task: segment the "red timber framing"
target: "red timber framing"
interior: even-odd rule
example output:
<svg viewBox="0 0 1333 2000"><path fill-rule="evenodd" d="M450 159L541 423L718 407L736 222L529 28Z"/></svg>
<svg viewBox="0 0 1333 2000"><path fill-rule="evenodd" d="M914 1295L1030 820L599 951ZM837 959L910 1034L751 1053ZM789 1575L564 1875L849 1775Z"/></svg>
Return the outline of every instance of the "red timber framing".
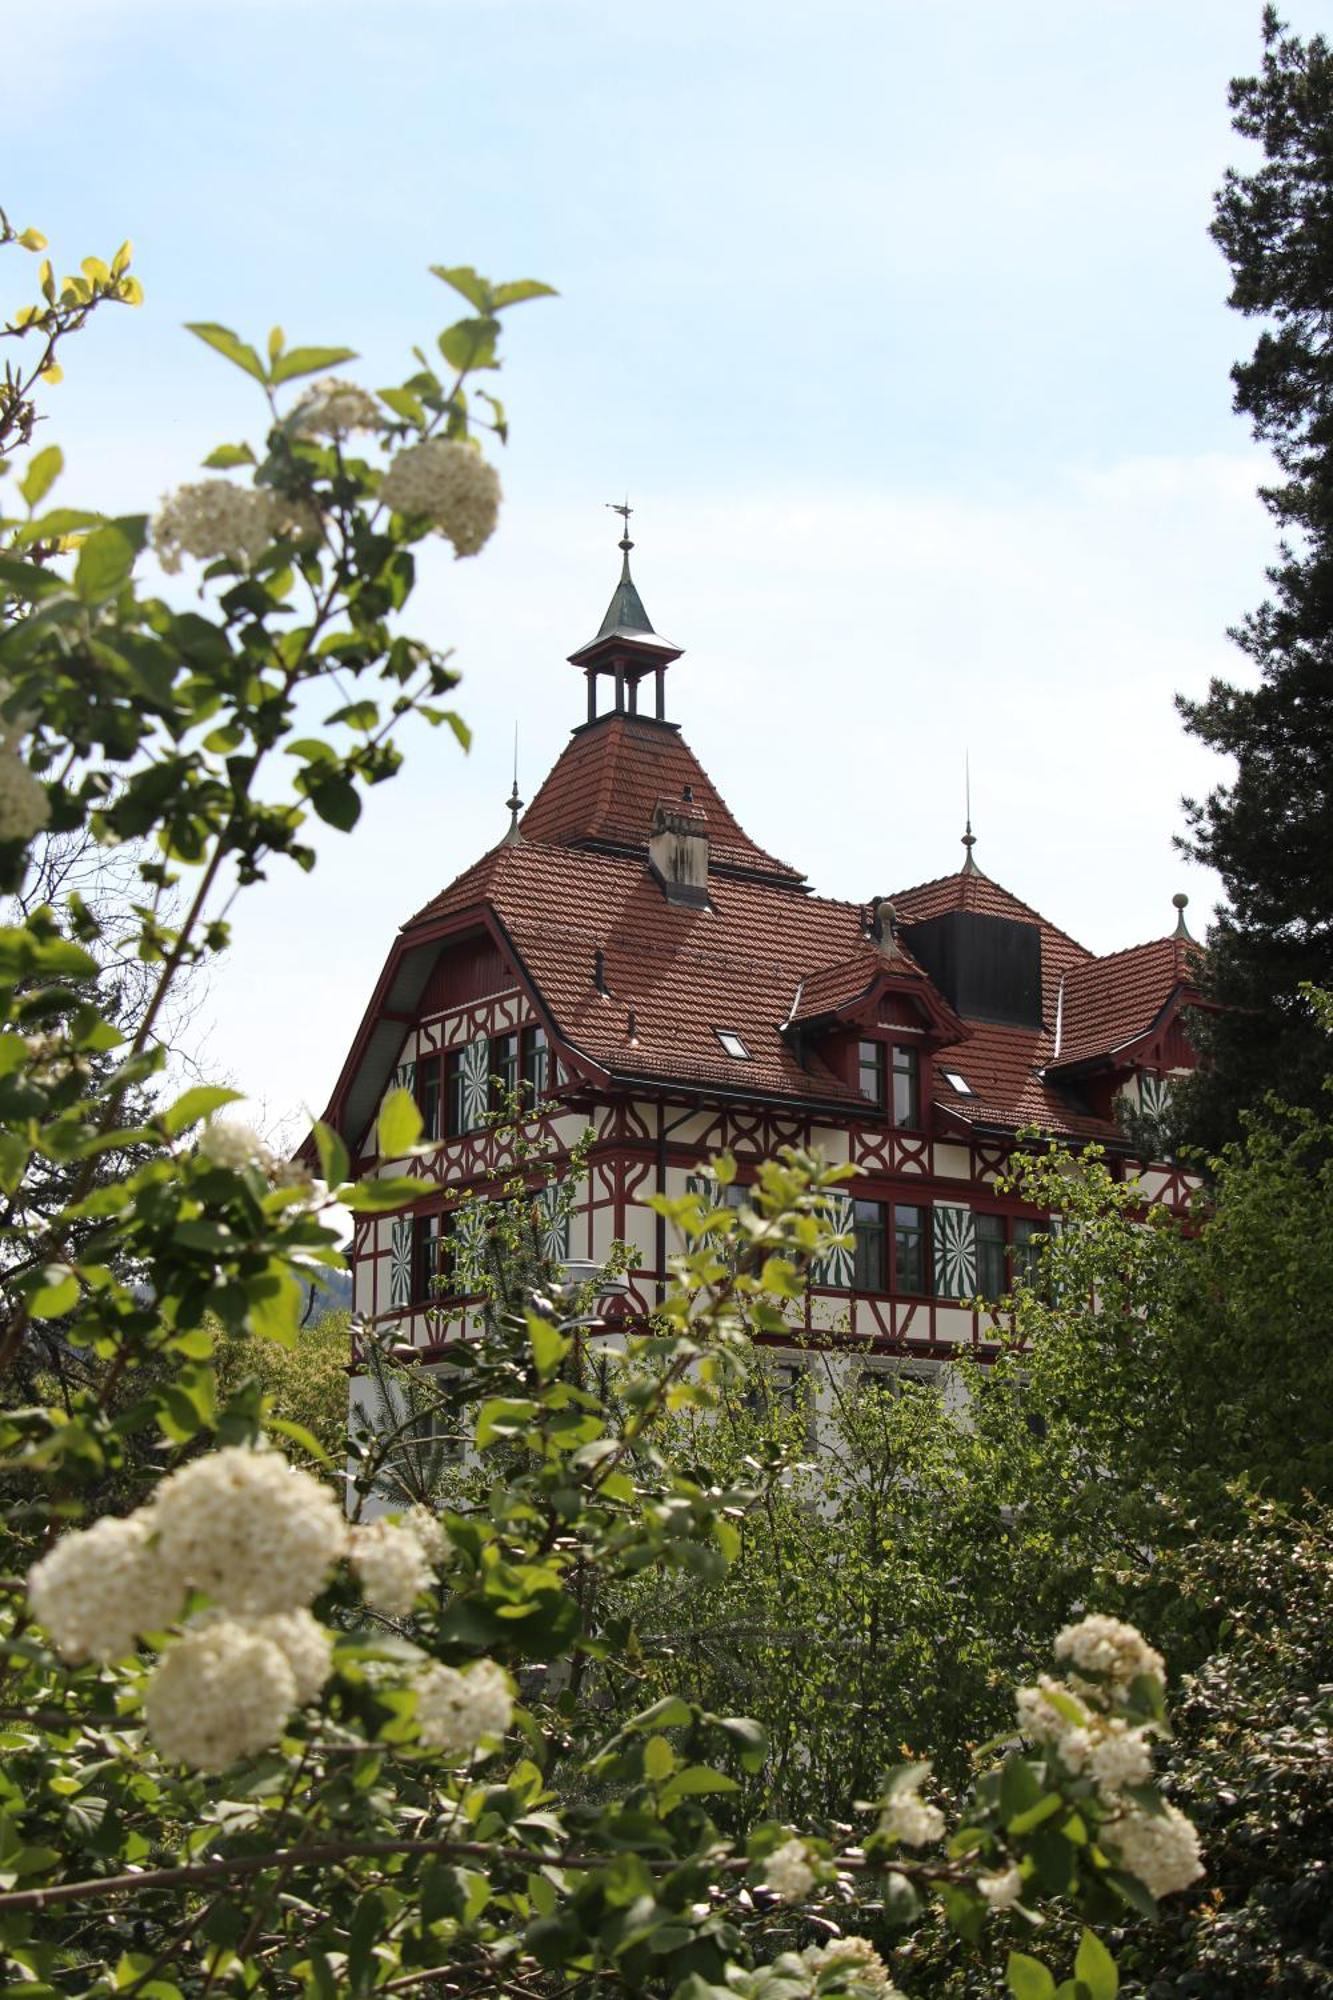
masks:
<svg viewBox="0 0 1333 2000"><path fill-rule="evenodd" d="M1162 1111L1174 1077L1194 1065L1183 1011L1196 1003L1197 952L1179 919L1172 935L1099 957L982 872L970 849L959 870L889 896L851 901L814 896L803 876L748 836L662 706L665 673L680 650L654 636L629 574L627 539L621 580L598 637L573 657L593 679L652 680L655 714L616 709L581 722L527 811L501 842L411 918L395 938L325 1112L363 1175L397 1170L375 1156L377 1107L394 1082L415 1089L449 1134L419 1172L434 1185L412 1215L357 1218L352 1241L356 1313L428 1353L443 1321L419 1296L419 1226L452 1213L461 1194L493 1195L524 1166L513 1131L487 1123L493 1062L512 1068L538 1033L549 1067L544 1098L524 1129L561 1175L582 1130L592 1127L587 1183L572 1219L568 1256L596 1268L619 1240L639 1258L607 1314L646 1315L660 1297L673 1245L649 1198L681 1195L719 1151L734 1153L742 1188L782 1145L822 1151L859 1169L847 1199L867 1205L856 1252L812 1282L793 1334L832 1347L853 1327L856 1349L938 1356L992 1345L993 1314L959 1303L986 1290L961 1278L1017 1253L1020 1227L1044 1219L997 1189L1020 1131L1034 1128L1058 1145L1100 1144L1121 1172L1137 1175L1145 1201L1184 1206L1191 1188L1174 1165L1134 1161L1121 1107L1143 1122Z"/></svg>

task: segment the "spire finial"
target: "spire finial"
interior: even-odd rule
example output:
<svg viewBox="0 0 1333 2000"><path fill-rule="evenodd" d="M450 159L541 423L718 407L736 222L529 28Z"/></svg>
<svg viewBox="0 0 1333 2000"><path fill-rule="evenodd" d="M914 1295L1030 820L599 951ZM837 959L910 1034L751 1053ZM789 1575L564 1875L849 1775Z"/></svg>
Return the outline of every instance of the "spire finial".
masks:
<svg viewBox="0 0 1333 2000"><path fill-rule="evenodd" d="M518 726L516 722L514 732L513 770L512 791L506 803L510 814L510 825L503 838L503 844L522 844L522 838L518 822L524 803L519 794L518 785Z"/></svg>
<svg viewBox="0 0 1333 2000"><path fill-rule="evenodd" d="M628 556L634 545L629 534L630 520L633 510L627 496L622 503L606 503L609 510L614 511L622 516L623 528L622 537L618 545L624 553L624 571L628 575Z"/></svg>
<svg viewBox="0 0 1333 2000"><path fill-rule="evenodd" d="M965 850L965 861L961 872L966 875L978 874L980 871L974 859L973 852L975 841L970 818L970 752L965 752L965 832L961 839Z"/></svg>
<svg viewBox="0 0 1333 2000"><path fill-rule="evenodd" d="M1194 943L1188 928L1184 914L1189 902L1189 896L1183 892L1176 892L1171 900L1177 912L1177 922L1172 936L1175 941Z"/></svg>

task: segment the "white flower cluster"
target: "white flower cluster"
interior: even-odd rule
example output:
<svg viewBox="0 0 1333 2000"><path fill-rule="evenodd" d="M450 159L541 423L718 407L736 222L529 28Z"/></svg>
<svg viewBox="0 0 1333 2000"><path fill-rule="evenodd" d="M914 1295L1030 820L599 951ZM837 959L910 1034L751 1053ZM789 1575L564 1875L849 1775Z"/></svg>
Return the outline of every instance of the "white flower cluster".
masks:
<svg viewBox="0 0 1333 2000"><path fill-rule="evenodd" d="M1104 1827L1101 1835L1130 1874L1138 1878L1156 1899L1184 1889L1204 1874L1198 1833L1191 1821L1174 1806L1166 1803L1158 1813L1130 1809Z"/></svg>
<svg viewBox="0 0 1333 2000"><path fill-rule="evenodd" d="M1002 1910L1010 1908L1020 1901L1022 1890L1022 1877L1020 1867L1014 1865L1005 1870L980 1876L976 1885L992 1910Z"/></svg>
<svg viewBox="0 0 1333 2000"><path fill-rule="evenodd" d="M422 1744L440 1751L448 1763L459 1764L469 1761L482 1738L502 1736L512 1720L513 1700L509 1681L503 1670L490 1659L481 1659L463 1672L435 1662L416 1676L413 1684L417 1697L418 1736Z"/></svg>
<svg viewBox="0 0 1333 2000"><path fill-rule="evenodd" d="M0 841L29 840L50 822L50 800L46 789L18 755L9 747L0 748Z"/></svg>
<svg viewBox="0 0 1333 2000"><path fill-rule="evenodd" d="M270 1149L253 1129L238 1120L214 1116L206 1122L198 1139L196 1149L199 1156L216 1166L238 1172L254 1167L269 1176L274 1170L276 1163Z"/></svg>
<svg viewBox="0 0 1333 2000"><path fill-rule="evenodd" d="M453 544L457 557L474 555L485 545L496 525L501 494L499 477L474 446L456 440L433 438L403 449L394 457L381 483L380 498L393 510L404 515L429 517L435 529Z"/></svg>
<svg viewBox="0 0 1333 2000"><path fill-rule="evenodd" d="M310 1605L346 1547L346 1523L331 1493L309 1474L291 1466L280 1453L232 1447L210 1453L183 1466L162 1483L151 1508L161 1561L182 1583L202 1591L230 1613L258 1617Z"/></svg>
<svg viewBox="0 0 1333 2000"><path fill-rule="evenodd" d="M822 1971L841 1970L846 1984L875 1994L879 2000L903 2000L901 1993L892 1983L887 1966L871 1943L865 1938L854 1935L835 1939L824 1945L807 1947L800 1956L803 1963L817 1978Z"/></svg>
<svg viewBox="0 0 1333 2000"><path fill-rule="evenodd" d="M302 397L294 413L293 424L297 435L307 437L327 436L338 437L360 430L379 430L385 419L375 398L358 385L336 377L327 377L313 384Z"/></svg>
<svg viewBox="0 0 1333 2000"><path fill-rule="evenodd" d="M806 1897L815 1884L816 1877L805 1843L794 1836L774 1850L765 1861L762 1878L765 1886L783 1903L797 1903Z"/></svg>
<svg viewBox="0 0 1333 2000"><path fill-rule="evenodd" d="M103 1517L87 1529L64 1535L28 1573L28 1598L33 1617L46 1629L61 1655L72 1662L93 1659L103 1662L121 1658L133 1651L138 1635L166 1628L178 1616L184 1593L179 1579L163 1567L152 1545L152 1526L146 1511L124 1518Z"/></svg>
<svg viewBox="0 0 1333 2000"><path fill-rule="evenodd" d="M152 527L152 540L164 572L178 574L184 555L206 562L224 556L239 564L252 564L281 535L307 541L318 534L321 526L313 508L262 488L239 486L228 480L216 478L185 485L165 499Z"/></svg>
<svg viewBox="0 0 1333 2000"><path fill-rule="evenodd" d="M941 1839L946 1821L940 1809L923 1801L919 1794L931 1773L931 1763L925 1762L900 1776L881 1813L879 1831L909 1846L924 1846Z"/></svg>
<svg viewBox="0 0 1333 2000"><path fill-rule="evenodd" d="M292 1467L279 1453L232 1447L196 1459L165 1479L151 1502L126 1519L104 1519L62 1538L28 1573L30 1610L66 1659L112 1661L132 1653L137 1639L177 1623L190 1590L204 1591L218 1608L193 1620L165 1652L150 1679L143 1704L149 1728L163 1754L211 1772L278 1740L292 1708L315 1698L331 1671L332 1639L307 1610L346 1545L346 1526L334 1499L309 1475Z"/></svg>
<svg viewBox="0 0 1333 2000"><path fill-rule="evenodd" d="M433 1548L443 1553L443 1531L423 1507L399 1521L380 1519L353 1529L349 1557L360 1581L365 1600L374 1609L390 1617L405 1616L433 1578Z"/></svg>
<svg viewBox="0 0 1333 2000"><path fill-rule="evenodd" d="M1091 1615L1060 1632L1053 1647L1057 1657L1069 1663L1070 1687L1043 1674L1035 1685L1016 1691L1018 1729L1031 1740L1049 1745L1069 1775L1090 1777L1104 1806L1113 1814L1100 1833L1126 1869L1158 1897L1186 1887L1204 1873L1197 1833L1191 1822L1172 1805L1143 1808L1125 1795L1151 1781L1153 1769L1151 1730L1124 1715L1134 1683L1142 1677L1165 1683L1165 1661L1132 1625L1104 1615Z"/></svg>
<svg viewBox="0 0 1333 2000"><path fill-rule="evenodd" d="M1127 1691L1137 1677L1146 1676L1165 1682L1165 1663L1160 1653L1150 1646L1133 1626L1109 1616L1093 1614L1062 1630L1056 1639L1053 1650L1057 1659L1067 1660L1084 1674L1092 1674L1109 1683L1113 1691Z"/></svg>

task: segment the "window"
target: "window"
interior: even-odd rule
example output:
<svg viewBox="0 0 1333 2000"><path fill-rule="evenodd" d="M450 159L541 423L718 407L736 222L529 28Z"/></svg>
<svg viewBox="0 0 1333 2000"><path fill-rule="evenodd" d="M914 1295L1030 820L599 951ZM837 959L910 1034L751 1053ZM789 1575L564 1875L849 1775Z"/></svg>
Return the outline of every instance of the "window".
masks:
<svg viewBox="0 0 1333 2000"><path fill-rule="evenodd" d="M854 1286L859 1291L882 1292L886 1290L885 1261L885 1207L881 1204L857 1200L854 1204L853 1234L854 1238Z"/></svg>
<svg viewBox="0 0 1333 2000"><path fill-rule="evenodd" d="M1021 1218L1014 1221L1012 1236L1012 1283L1022 1282L1036 1289L1040 1275L1042 1246L1033 1242L1034 1235L1045 1232L1044 1226L1035 1220Z"/></svg>
<svg viewBox="0 0 1333 2000"><path fill-rule="evenodd" d="M449 1053L446 1059L447 1099L447 1135L454 1136L462 1134L469 1130L466 1109L466 1049L455 1049Z"/></svg>
<svg viewBox="0 0 1333 2000"><path fill-rule="evenodd" d="M926 1212L922 1207L896 1205L894 1209L894 1262L895 1290L923 1295L927 1292L927 1237Z"/></svg>
<svg viewBox="0 0 1333 2000"><path fill-rule="evenodd" d="M988 1300L998 1300L1010 1290L1010 1283L1005 1218L995 1214L977 1213L975 1217L976 1277L978 1295Z"/></svg>
<svg viewBox="0 0 1333 2000"><path fill-rule="evenodd" d="M506 1110L517 1095L519 1080L519 1037L515 1032L495 1037L491 1045L491 1108L497 1112Z"/></svg>
<svg viewBox="0 0 1333 2000"><path fill-rule="evenodd" d="M433 1056L421 1061L418 1066L418 1104L423 1122L423 1139L436 1140L443 1136L441 1126L441 1070L439 1057Z"/></svg>
<svg viewBox="0 0 1333 2000"><path fill-rule="evenodd" d="M918 1054L915 1049L895 1046L893 1050L893 1123L896 1128L918 1129L920 1125L920 1091Z"/></svg>
<svg viewBox="0 0 1333 2000"><path fill-rule="evenodd" d="M886 1101L885 1091L886 1073L885 1063L886 1051L883 1042L862 1040L858 1049L858 1086L861 1093L879 1110L884 1110Z"/></svg>
<svg viewBox="0 0 1333 2000"><path fill-rule="evenodd" d="M445 1214L437 1213L415 1218L414 1300L420 1303L431 1303L447 1294L450 1273L449 1234Z"/></svg>
<svg viewBox="0 0 1333 2000"><path fill-rule="evenodd" d="M938 1393L941 1388L940 1376L941 1364L933 1361L903 1358L889 1361L861 1370L857 1384L863 1392L896 1401L905 1395L929 1389Z"/></svg>
<svg viewBox="0 0 1333 2000"><path fill-rule="evenodd" d="M958 1095L975 1097L976 1093L961 1074L956 1071L946 1069L941 1072L943 1078Z"/></svg>
<svg viewBox="0 0 1333 2000"><path fill-rule="evenodd" d="M714 1027L714 1031L727 1055L735 1059L751 1059L750 1052L740 1035L731 1030Z"/></svg>
<svg viewBox="0 0 1333 2000"><path fill-rule="evenodd" d="M550 1089L550 1054L546 1031L539 1025L532 1025L522 1030L522 1077L532 1109L536 1109L545 1101Z"/></svg>

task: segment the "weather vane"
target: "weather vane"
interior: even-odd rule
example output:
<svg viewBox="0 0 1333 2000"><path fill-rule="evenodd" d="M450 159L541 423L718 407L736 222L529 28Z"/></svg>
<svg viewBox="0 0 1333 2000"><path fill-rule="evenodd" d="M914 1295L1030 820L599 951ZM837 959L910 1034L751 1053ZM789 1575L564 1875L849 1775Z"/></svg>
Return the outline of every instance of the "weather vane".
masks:
<svg viewBox="0 0 1333 2000"><path fill-rule="evenodd" d="M605 503L610 511L614 511L622 516L624 533L620 546L627 550L633 546L629 536L630 518L633 511L626 495L624 502L620 503Z"/></svg>

